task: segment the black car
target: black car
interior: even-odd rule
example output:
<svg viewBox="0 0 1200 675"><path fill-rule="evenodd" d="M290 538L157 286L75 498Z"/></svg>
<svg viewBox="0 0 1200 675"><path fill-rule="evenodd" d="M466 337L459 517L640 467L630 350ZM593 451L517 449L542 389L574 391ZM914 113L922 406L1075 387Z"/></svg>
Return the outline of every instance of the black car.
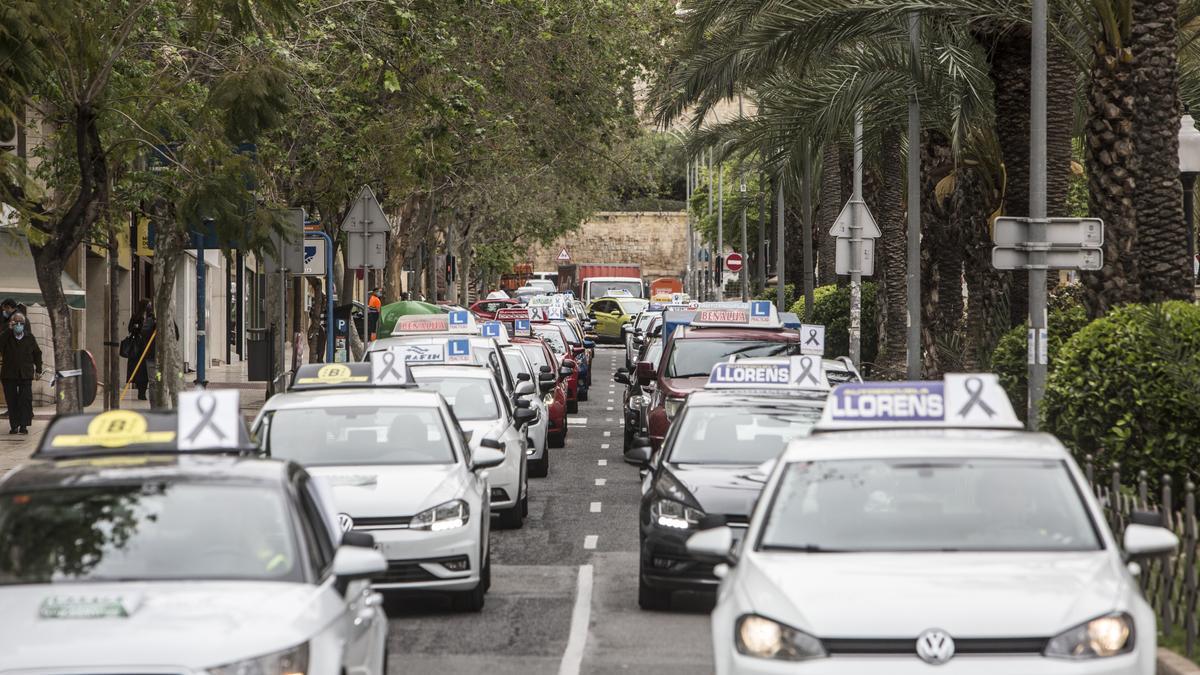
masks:
<svg viewBox="0 0 1200 675"><path fill-rule="evenodd" d="M794 395L784 392L703 391L690 394L658 453L651 456L644 435L626 459L644 463L650 474L649 488L643 495L640 507L640 548L639 605L644 609L669 609L673 590L713 590L718 583L711 564L694 559L686 550L686 540L699 529L726 524L743 533L771 467L763 464L774 460L793 438L806 435L819 419L825 403L824 396Z"/></svg>
<svg viewBox="0 0 1200 675"><path fill-rule="evenodd" d="M646 419L650 393L649 389L650 383L643 384L645 378L639 377L636 371L632 372L619 368L614 375L614 381L626 386L623 398L624 432L623 453L629 453L635 436L648 434ZM636 359L638 363L651 363L655 372L662 353L662 337L656 336L641 339L643 344Z"/></svg>

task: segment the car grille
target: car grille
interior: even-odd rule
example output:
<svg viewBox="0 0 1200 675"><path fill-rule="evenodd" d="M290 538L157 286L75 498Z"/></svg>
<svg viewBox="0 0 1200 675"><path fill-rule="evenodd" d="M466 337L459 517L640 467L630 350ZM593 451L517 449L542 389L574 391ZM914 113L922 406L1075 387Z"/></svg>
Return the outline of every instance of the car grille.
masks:
<svg viewBox="0 0 1200 675"><path fill-rule="evenodd" d="M652 559L653 571L666 573L673 577L684 579L709 580L716 578L713 572L714 565L700 562L686 557L656 554Z"/></svg>
<svg viewBox="0 0 1200 675"><path fill-rule="evenodd" d="M466 556L453 556L449 557L417 560L405 560L389 561L387 571L371 579L375 583L406 583L430 581L435 581L440 578L421 567L421 563L431 563L460 562L464 560Z"/></svg>
<svg viewBox="0 0 1200 675"><path fill-rule="evenodd" d="M403 516L399 517L362 517L354 518L354 529L359 530L386 529L407 529L410 525L412 518L411 516Z"/></svg>
<svg viewBox="0 0 1200 675"><path fill-rule="evenodd" d="M954 651L956 656L998 654L1042 654L1047 642L1047 638L960 638L954 637ZM822 639L821 642L830 655L916 655L916 639L839 639Z"/></svg>

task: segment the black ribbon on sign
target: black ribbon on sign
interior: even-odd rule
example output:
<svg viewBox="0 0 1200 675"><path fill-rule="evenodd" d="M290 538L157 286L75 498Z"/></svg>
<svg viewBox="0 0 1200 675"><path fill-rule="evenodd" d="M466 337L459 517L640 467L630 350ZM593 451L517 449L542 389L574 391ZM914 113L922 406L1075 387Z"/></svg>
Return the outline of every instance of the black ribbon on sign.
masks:
<svg viewBox="0 0 1200 675"><path fill-rule="evenodd" d="M962 407L958 413L959 416L965 418L972 409L978 405L989 418L996 416L996 411L992 408L981 398L984 387L982 380L977 377L971 377L966 379L964 386L970 397L966 404Z"/></svg>
<svg viewBox="0 0 1200 675"><path fill-rule="evenodd" d="M802 382L807 379L809 381L815 386L820 386L821 383L813 369L815 364L814 360L810 358L801 358L799 362L802 368L801 375L797 378L797 382Z"/></svg>
<svg viewBox="0 0 1200 675"><path fill-rule="evenodd" d="M394 352L389 351L385 351L381 353L380 359L385 368L380 374L381 379L390 375L399 380L404 380L403 374L394 367L396 356Z"/></svg>
<svg viewBox="0 0 1200 675"><path fill-rule="evenodd" d="M224 441L226 436L213 420L215 414L217 409L217 403L215 397L210 394L206 393L198 397L196 401L196 409L201 414L202 418L200 422L192 431L188 436L188 442L195 442L201 434L207 429L211 429L217 436L219 440ZM206 402L210 404L206 410L205 405Z"/></svg>
<svg viewBox="0 0 1200 675"><path fill-rule="evenodd" d="M805 343L807 345L811 344L814 345L818 345L820 344L817 338L817 329L809 329L809 336Z"/></svg>

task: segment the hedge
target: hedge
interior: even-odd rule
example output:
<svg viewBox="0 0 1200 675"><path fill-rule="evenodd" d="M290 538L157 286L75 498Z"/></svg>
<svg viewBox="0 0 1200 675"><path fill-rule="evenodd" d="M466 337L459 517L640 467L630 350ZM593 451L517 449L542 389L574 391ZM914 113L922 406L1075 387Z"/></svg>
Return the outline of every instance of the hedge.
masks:
<svg viewBox="0 0 1200 675"><path fill-rule="evenodd" d="M1027 406L1028 340L1028 322L1004 334L998 342L991 356L991 368L998 376L1018 415L1024 420ZM1062 345L1072 336L1089 323L1081 298L1082 290L1081 284L1072 284L1055 290L1049 297L1047 354L1051 369Z"/></svg>
<svg viewBox="0 0 1200 675"><path fill-rule="evenodd" d="M814 305L811 323L824 325L826 329L826 357L832 358L849 355L849 318L850 288L827 285L814 288ZM862 313L861 356L862 363L872 363L877 355L878 335L876 319L876 285L872 282L863 282L861 308ZM800 297L790 308L800 319L804 319L804 298Z"/></svg>
<svg viewBox="0 0 1200 675"><path fill-rule="evenodd" d="M1060 438L1080 456L1091 452L1102 464L1119 461L1126 476L1145 469L1153 478L1166 473L1184 475L1193 471L1200 440L1200 307L1188 302L1175 301L1154 305L1125 305L1084 327L1061 346L1051 373L1041 411L1042 427Z"/></svg>

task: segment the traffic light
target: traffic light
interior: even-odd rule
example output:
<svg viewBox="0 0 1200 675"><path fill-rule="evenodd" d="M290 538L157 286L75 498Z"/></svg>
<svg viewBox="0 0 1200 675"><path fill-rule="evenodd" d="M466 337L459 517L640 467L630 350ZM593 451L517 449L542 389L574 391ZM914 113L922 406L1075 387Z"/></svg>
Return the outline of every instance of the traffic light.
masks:
<svg viewBox="0 0 1200 675"><path fill-rule="evenodd" d="M451 283L455 281L457 275L456 264L456 257L452 255L446 255L446 277L447 283Z"/></svg>

